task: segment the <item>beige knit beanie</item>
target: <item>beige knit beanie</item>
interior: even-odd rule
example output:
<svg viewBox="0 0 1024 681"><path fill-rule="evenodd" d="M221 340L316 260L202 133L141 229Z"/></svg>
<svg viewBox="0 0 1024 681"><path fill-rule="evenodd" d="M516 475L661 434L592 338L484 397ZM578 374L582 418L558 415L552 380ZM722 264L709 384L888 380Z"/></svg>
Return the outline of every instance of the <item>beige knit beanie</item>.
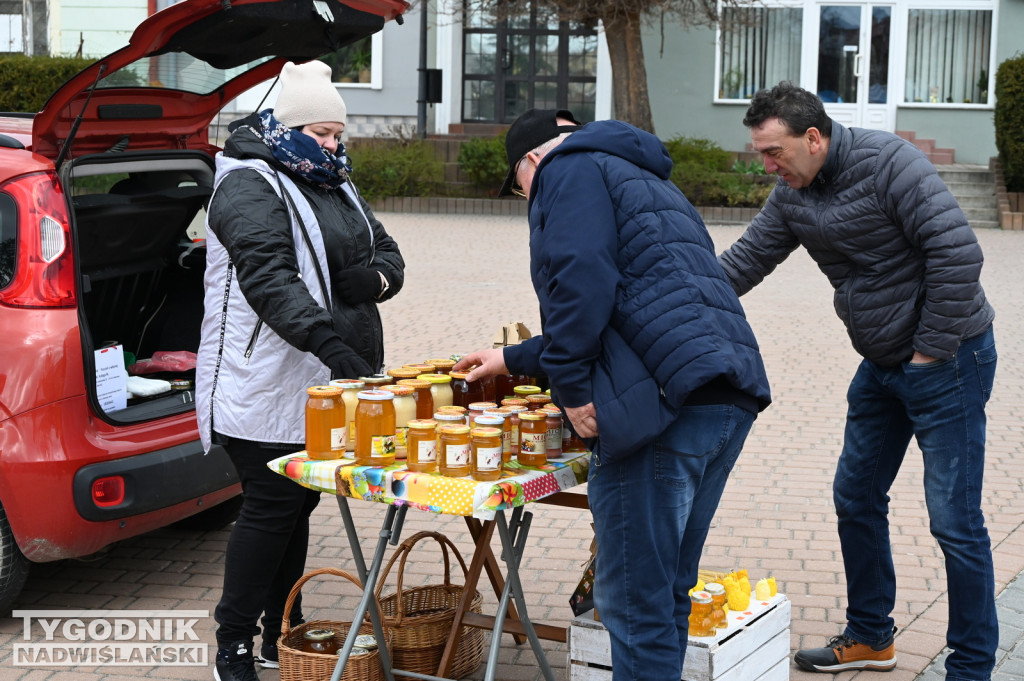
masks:
<svg viewBox="0 0 1024 681"><path fill-rule="evenodd" d="M299 128L308 124L330 122L346 124L346 105L331 80L331 68L323 62L315 60L301 64L287 62L281 72L281 90L276 102L273 113L275 118L289 128Z"/></svg>

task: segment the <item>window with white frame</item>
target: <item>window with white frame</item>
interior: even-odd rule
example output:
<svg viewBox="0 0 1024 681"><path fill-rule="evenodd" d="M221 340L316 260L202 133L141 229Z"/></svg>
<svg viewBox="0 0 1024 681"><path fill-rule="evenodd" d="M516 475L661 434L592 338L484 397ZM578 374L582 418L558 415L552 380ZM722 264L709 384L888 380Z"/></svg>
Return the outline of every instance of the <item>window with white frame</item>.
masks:
<svg viewBox="0 0 1024 681"><path fill-rule="evenodd" d="M719 47L717 57L717 100L747 100L757 91L785 80L799 83L804 7L759 7L722 7L719 27Z"/></svg>
<svg viewBox="0 0 1024 681"><path fill-rule="evenodd" d="M904 102L918 104L989 104L989 82L992 47L992 25L993 13L991 9L939 9L909 8L908 13L907 51Z"/></svg>

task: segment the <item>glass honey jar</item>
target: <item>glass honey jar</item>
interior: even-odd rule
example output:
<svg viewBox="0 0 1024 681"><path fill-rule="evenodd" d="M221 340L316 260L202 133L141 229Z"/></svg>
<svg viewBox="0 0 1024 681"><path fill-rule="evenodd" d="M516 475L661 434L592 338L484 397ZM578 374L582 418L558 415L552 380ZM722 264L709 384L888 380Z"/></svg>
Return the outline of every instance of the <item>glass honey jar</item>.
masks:
<svg viewBox="0 0 1024 681"><path fill-rule="evenodd" d="M508 412L501 411L502 407L494 410L488 410L484 412L484 418L493 418L501 420L502 436L502 455L503 463L510 463L512 456L512 427Z"/></svg>
<svg viewBox="0 0 1024 681"><path fill-rule="evenodd" d="M499 401L505 398L514 396L514 387L521 385L529 385L532 379L526 375L500 374L493 378L493 401Z"/></svg>
<svg viewBox="0 0 1024 681"><path fill-rule="evenodd" d="M704 590L712 596L712 618L716 629L723 629L728 627L727 613L725 607L727 596L724 586L718 583L712 582L706 584Z"/></svg>
<svg viewBox="0 0 1024 681"><path fill-rule="evenodd" d="M518 385L513 388L514 397L525 398L530 395L540 394L542 391L540 387L533 385Z"/></svg>
<svg viewBox="0 0 1024 681"><path fill-rule="evenodd" d="M451 386L453 394L453 404L456 405L466 407L471 403L483 400L484 391L481 381L477 381L469 382L467 379L469 371L452 371L448 374L451 376Z"/></svg>
<svg viewBox="0 0 1024 681"><path fill-rule="evenodd" d="M387 385L382 387L395 395L393 404L395 409L396 421L395 445L396 459L405 459L407 452L407 440L408 422L417 418L415 399L413 395L415 389L409 386L393 385Z"/></svg>
<svg viewBox="0 0 1024 681"><path fill-rule="evenodd" d="M548 459L557 458L562 457L563 431L563 418L561 410L553 405L550 405L537 411L546 415L546 455Z"/></svg>
<svg viewBox="0 0 1024 681"><path fill-rule="evenodd" d="M468 420L471 427L476 417L483 416L486 410L496 409L498 405L492 402L480 401L467 404L468 414Z"/></svg>
<svg viewBox="0 0 1024 681"><path fill-rule="evenodd" d="M358 393L364 389L365 385L362 381L355 379L339 379L331 381L331 385L342 388L343 391L342 396L345 406L347 422L347 434L346 451L350 453L354 452L356 439L354 422L356 409L358 404Z"/></svg>
<svg viewBox="0 0 1024 681"><path fill-rule="evenodd" d="M691 594L691 611L689 617L689 636L696 637L714 637L716 633L712 612L713 603L711 595L705 591L696 591Z"/></svg>
<svg viewBox="0 0 1024 681"><path fill-rule="evenodd" d="M508 414L507 418L510 424L511 436L511 452L512 456L518 456L520 444L520 414L529 410L524 406L512 405L503 407L502 410Z"/></svg>
<svg viewBox="0 0 1024 681"><path fill-rule="evenodd" d="M551 396L543 393L539 393L537 394L527 395L525 399L527 400L528 406L531 411L535 411L544 407L551 403Z"/></svg>
<svg viewBox="0 0 1024 681"><path fill-rule="evenodd" d="M476 481L492 481L500 478L502 471L502 461L501 428L486 426L479 426L471 429L471 454L470 458L471 470L470 474Z"/></svg>
<svg viewBox="0 0 1024 681"><path fill-rule="evenodd" d="M438 425L439 447L438 451L439 461L439 470L442 475L449 477L464 477L470 475L470 456L471 452L470 433L470 428L464 424Z"/></svg>
<svg viewBox="0 0 1024 681"><path fill-rule="evenodd" d="M438 467L437 456L437 435L436 430L437 422L432 419L415 419L408 422L406 467L410 470L416 472L429 473L436 472Z"/></svg>
<svg viewBox="0 0 1024 681"><path fill-rule="evenodd" d="M312 629L303 633L302 652L311 653L326 655L337 655L338 649L336 638L336 632L332 629Z"/></svg>
<svg viewBox="0 0 1024 681"><path fill-rule="evenodd" d="M419 379L403 379L398 381L397 385L404 385L414 388L414 392L413 396L416 403L416 419L428 419L432 417L435 412L433 402L433 398L430 391L431 384L427 381Z"/></svg>
<svg viewBox="0 0 1024 681"><path fill-rule="evenodd" d="M423 363L432 366L431 372L436 373L449 374L452 368L457 363L455 360L448 358L437 358L435 359L428 359Z"/></svg>
<svg viewBox="0 0 1024 681"><path fill-rule="evenodd" d="M547 461L546 450L547 429L546 420L546 415L538 412L525 411L518 414L520 420L519 429L519 451L516 459L523 465L538 467L545 465Z"/></svg>
<svg viewBox="0 0 1024 681"><path fill-rule="evenodd" d="M387 370L387 374L393 378L396 384L401 380L408 379L415 379L419 374L423 372L418 369L409 367L400 367Z"/></svg>
<svg viewBox="0 0 1024 681"><path fill-rule="evenodd" d="M334 386L315 386L307 388L307 400L305 410L305 448L308 458L316 460L326 460L342 458L346 444L346 418L345 405L342 399L342 389Z"/></svg>
<svg viewBox="0 0 1024 681"><path fill-rule="evenodd" d="M433 400L433 405L435 412L442 406L453 405L453 392L451 388L451 378L448 374L427 373L419 375L419 379L428 381L430 384L430 390Z"/></svg>
<svg viewBox="0 0 1024 681"><path fill-rule="evenodd" d="M384 390L365 390L358 393L358 403L355 416L356 437L355 458L357 464L367 466L388 466L395 462L395 424L394 393Z"/></svg>
<svg viewBox="0 0 1024 681"><path fill-rule="evenodd" d="M433 415L432 419L437 423L438 429L442 426L447 425L466 425L464 416L460 413L451 411L438 411ZM436 431L438 455L440 457L443 453L440 442L440 430Z"/></svg>

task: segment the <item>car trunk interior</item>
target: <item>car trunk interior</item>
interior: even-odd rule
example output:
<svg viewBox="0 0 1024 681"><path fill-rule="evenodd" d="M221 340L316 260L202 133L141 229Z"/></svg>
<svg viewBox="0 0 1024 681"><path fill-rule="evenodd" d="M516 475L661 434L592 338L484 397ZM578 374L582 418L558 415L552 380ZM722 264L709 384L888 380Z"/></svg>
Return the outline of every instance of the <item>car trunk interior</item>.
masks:
<svg viewBox="0 0 1024 681"><path fill-rule="evenodd" d="M94 351L117 344L123 347L128 374L159 382L136 381L139 392L129 392L126 409L106 409L106 417L115 422L137 422L194 409L194 354L198 349L203 308L203 277L205 265L204 219L213 184L213 160L198 152L139 152L86 155L65 166L62 175L70 198L80 274L80 314L87 381L98 409ZM151 363L155 353L172 353L173 361ZM142 366L159 371L139 373ZM143 362L132 367L133 360Z"/></svg>

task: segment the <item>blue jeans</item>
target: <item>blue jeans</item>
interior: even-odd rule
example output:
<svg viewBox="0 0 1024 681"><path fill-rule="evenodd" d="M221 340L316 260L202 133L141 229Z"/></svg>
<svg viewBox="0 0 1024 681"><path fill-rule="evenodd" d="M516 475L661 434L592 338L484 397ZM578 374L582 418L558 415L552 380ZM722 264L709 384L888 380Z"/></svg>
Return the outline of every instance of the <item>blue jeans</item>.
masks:
<svg viewBox="0 0 1024 681"><path fill-rule="evenodd" d="M861 643L876 644L888 639L892 632L896 581L889 536L888 493L914 435L923 454L925 499L932 533L944 553L949 603L947 643L952 650L946 661L947 681L988 681L993 668L998 640L998 626L994 598L994 576L990 542L981 508L986 419L984 408L992 390L997 358L992 328L979 336L963 341L954 358L925 365L904 364L887 369L863 360L848 390L849 405L844 446L835 475L833 491L847 580L847 635Z"/></svg>
<svg viewBox="0 0 1024 681"><path fill-rule="evenodd" d="M610 636L614 680L676 681L680 679L686 649L690 600L687 592L695 585L703 545L728 477L756 415L731 405L683 407L677 420L653 442L629 457L601 465L600 439L592 457L587 491L598 546L594 591L595 607Z"/></svg>

